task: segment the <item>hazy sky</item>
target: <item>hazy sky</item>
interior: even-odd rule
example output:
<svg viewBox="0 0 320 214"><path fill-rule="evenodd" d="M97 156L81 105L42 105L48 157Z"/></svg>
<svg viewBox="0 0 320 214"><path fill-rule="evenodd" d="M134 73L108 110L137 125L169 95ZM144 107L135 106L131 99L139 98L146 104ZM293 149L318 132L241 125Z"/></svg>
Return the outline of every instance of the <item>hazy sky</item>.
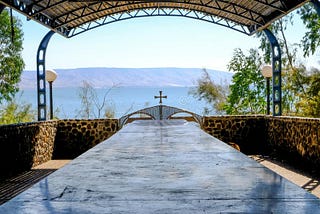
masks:
<svg viewBox="0 0 320 214"><path fill-rule="evenodd" d="M241 48L245 50L258 47L259 43L258 39L253 36L249 36L229 29L224 27L202 21L180 17L148 17L146 18L137 18L106 25L79 35L70 39L68 39L56 34L51 38L47 51L46 62L46 68L50 68L54 69L63 68L98 67L182 67L209 68L219 70L227 70L226 64L230 61L235 48ZM26 65L25 70L36 70L36 53L40 42L44 36L48 31L48 29L33 21L27 21L24 17L18 16L23 20L24 43L23 57ZM302 22L297 19L295 26L288 29L289 38L291 43L298 42L302 37L304 31Z"/></svg>

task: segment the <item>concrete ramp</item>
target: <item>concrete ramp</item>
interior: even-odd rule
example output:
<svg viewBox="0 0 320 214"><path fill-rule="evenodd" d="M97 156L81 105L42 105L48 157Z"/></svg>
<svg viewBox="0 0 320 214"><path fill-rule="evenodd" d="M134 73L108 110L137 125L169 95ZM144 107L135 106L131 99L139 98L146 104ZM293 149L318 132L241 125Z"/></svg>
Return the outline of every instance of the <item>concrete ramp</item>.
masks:
<svg viewBox="0 0 320 214"><path fill-rule="evenodd" d="M107 140L80 156L64 167L50 175L10 201L0 206L0 213L136 213L263 213L320 213L320 200L307 192L234 149L202 131L196 123L192 123L181 120L151 120L149 121L136 121L123 127L120 131Z"/></svg>

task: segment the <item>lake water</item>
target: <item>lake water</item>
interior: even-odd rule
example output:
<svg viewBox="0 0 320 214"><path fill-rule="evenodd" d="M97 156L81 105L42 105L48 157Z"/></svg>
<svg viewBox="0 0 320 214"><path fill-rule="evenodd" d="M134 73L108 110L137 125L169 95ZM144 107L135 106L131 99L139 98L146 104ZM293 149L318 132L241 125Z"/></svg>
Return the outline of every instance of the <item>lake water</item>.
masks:
<svg viewBox="0 0 320 214"><path fill-rule="evenodd" d="M115 117L118 118L124 115L141 109L159 104L159 99L154 98L155 95L159 95L159 91L163 90L163 95L167 95L168 99L163 99L163 104L180 108L202 115L205 107L209 107L204 101L200 101L189 94L191 87L115 87L117 88L112 88L107 97L107 104L115 110ZM81 102L79 96L79 88L54 88L53 91L54 109L59 108L58 116L60 119L67 118L79 118L78 113L81 107ZM34 109L37 109L37 94L36 89L24 89L21 98L22 101L32 103ZM101 103L104 95L109 89L99 88L95 89ZM47 105L49 105L49 91L47 88Z"/></svg>

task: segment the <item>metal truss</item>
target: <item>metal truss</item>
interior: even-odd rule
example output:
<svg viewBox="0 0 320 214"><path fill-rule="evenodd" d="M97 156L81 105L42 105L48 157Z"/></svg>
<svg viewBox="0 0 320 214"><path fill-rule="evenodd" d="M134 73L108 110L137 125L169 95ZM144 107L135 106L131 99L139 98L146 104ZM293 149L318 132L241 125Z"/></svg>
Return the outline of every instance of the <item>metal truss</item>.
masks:
<svg viewBox="0 0 320 214"><path fill-rule="evenodd" d="M33 1L30 5L30 1L18 0L2 0L3 3L21 12L28 17L41 23L66 37L72 37L81 33L95 28L104 25L118 21L139 17L158 16L179 16L206 21L212 23L227 27L249 35L258 27L246 26L239 22L235 21L229 20L226 15L218 17L213 14L208 12L208 10L214 10L243 19L255 24L259 27L266 22L265 17L258 13L235 3L228 1L220 1L214 0L194 2L189 0L177 0L173 1L159 0L152 1L148 0L136 1L110 1L106 0L96 1L80 1L81 2L88 2L83 7L77 8L71 11L67 11L53 18L46 15L46 11L66 2L71 2L73 1L60 0L53 3L49 0L47 1L46 6L43 5L43 1ZM155 5L149 6L144 6L140 4L144 2L160 3L169 2L176 4L173 6L164 6L156 7ZM106 15L97 20L91 20L82 24L81 19L92 16L99 13L106 13ZM80 22L80 25L72 27L69 26L70 22ZM102 4L107 4L108 8L102 7ZM131 12L124 8L126 8L133 8ZM228 6L224 6L223 4L228 4ZM109 12L115 10L118 12ZM73 0L75 2L79 2L79 1ZM98 4L100 5L94 8ZM197 10L193 8L199 8Z"/></svg>
<svg viewBox="0 0 320 214"><path fill-rule="evenodd" d="M0 14L6 6L14 9L51 29L51 31L44 37L39 46L37 57L38 111L38 120L46 120L45 56L47 46L52 35L56 32L68 38L72 37L101 26L128 19L146 17L161 16L184 17L204 21L226 27L233 30L249 35L261 30L265 32L270 42L272 48L273 86L273 116L281 115L281 50L276 38L266 27L276 19L286 14L306 2L306 0L254 0L240 1L218 0L136 0L129 1L120 0L0 0ZM318 14L320 15L320 5L319 0L310 0L316 8Z"/></svg>
<svg viewBox="0 0 320 214"><path fill-rule="evenodd" d="M144 114L149 116L154 120L165 120L169 119L174 115L180 113L186 113L191 115L197 123L199 123L201 127L202 125L202 117L199 115L192 112L174 107L163 105L159 105L151 107L150 107L143 109L137 111L124 116L119 119L119 124L120 128L124 126L127 122L130 117L137 114Z"/></svg>
<svg viewBox="0 0 320 214"><path fill-rule="evenodd" d="M22 13L28 17L44 25L54 31L66 37L72 37L81 33L95 28L104 25L118 21L139 17L158 16L180 16L209 22L223 26L250 35L264 28L276 18L283 16L303 3L308 2L305 0L297 0L293 1L283 0L252 0L241 1L219 0L135 0L128 1L124 0L0 0L0 4L10 7ZM316 0L312 0L312 2L319 2Z"/></svg>
<svg viewBox="0 0 320 214"><path fill-rule="evenodd" d="M42 7L38 4L42 1L40 0L34 1L34 3L30 4L26 3L30 1L22 0L1 0L0 3L1 3L22 13L26 16L31 19L33 19L41 24L42 24L54 31L55 31L62 35L66 37L69 33L70 29L64 26L62 26L55 28L52 26L62 25L60 24L62 23L57 20L51 18L43 13L39 12L37 8L38 8ZM46 10L48 8L43 8L42 11ZM64 0L60 3L65 2L65 0ZM47 4L50 4L50 0L48 1L49 3ZM52 5L49 6L52 7Z"/></svg>
<svg viewBox="0 0 320 214"><path fill-rule="evenodd" d="M70 38L90 30L94 29L98 27L116 22L130 19L134 18L153 17L169 16L176 17L184 17L204 21L226 27L245 34L248 35L252 35L248 28L228 20L216 17L212 15L204 14L200 12L196 11L187 11L182 9L176 8L153 8L151 9L139 9L134 11L124 12L120 14L116 14L107 16L103 18L83 25L76 28L72 29L68 35L68 38Z"/></svg>

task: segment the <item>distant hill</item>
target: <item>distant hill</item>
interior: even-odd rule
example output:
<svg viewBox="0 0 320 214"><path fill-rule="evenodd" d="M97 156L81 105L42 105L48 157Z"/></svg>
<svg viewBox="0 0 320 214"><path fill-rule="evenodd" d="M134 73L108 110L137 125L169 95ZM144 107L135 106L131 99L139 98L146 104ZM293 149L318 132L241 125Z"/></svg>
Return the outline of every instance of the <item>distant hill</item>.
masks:
<svg viewBox="0 0 320 214"><path fill-rule="evenodd" d="M58 76L57 80L54 83L54 87L80 87L83 81L85 80L89 82L95 87L99 88L112 86L114 84L120 86L152 86L156 87L161 86L192 86L196 85L197 81L203 74L202 69L198 68L78 68L74 69L56 69ZM207 69L213 81L220 84L230 84L232 77L232 73L228 72ZM36 88L36 71L24 71L20 83L20 88Z"/></svg>

